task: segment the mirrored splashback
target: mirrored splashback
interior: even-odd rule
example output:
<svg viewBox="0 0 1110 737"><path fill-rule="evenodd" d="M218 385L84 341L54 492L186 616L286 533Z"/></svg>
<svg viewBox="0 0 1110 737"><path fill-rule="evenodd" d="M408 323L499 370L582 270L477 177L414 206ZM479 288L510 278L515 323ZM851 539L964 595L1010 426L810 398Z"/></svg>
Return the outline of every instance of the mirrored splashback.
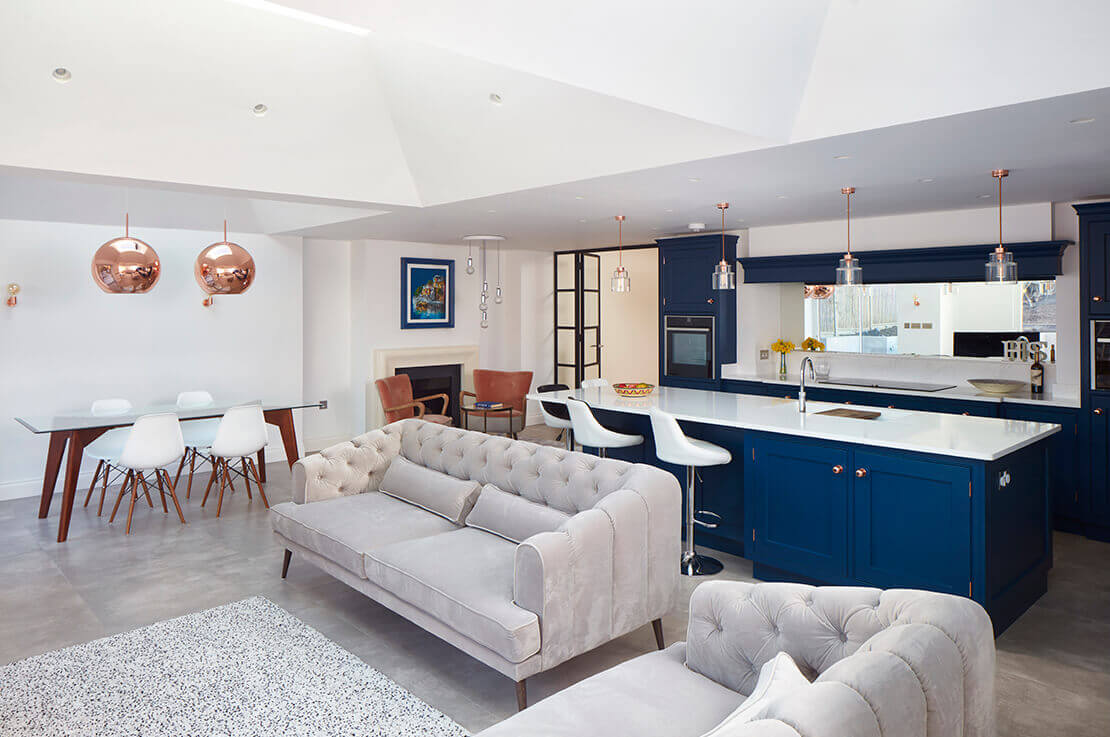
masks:
<svg viewBox="0 0 1110 737"><path fill-rule="evenodd" d="M1004 341L1026 340L1054 346L1056 342L1056 280L1016 282L1012 284L952 283L876 284L848 287L829 285L805 285L800 296L804 322L804 336L819 339L828 351L875 354L1004 357Z"/></svg>

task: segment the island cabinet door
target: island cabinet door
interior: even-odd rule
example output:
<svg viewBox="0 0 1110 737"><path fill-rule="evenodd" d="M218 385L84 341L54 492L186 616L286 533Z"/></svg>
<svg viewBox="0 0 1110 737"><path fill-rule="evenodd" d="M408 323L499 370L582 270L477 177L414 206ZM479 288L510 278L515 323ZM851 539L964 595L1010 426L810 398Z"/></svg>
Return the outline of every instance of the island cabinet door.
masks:
<svg viewBox="0 0 1110 737"><path fill-rule="evenodd" d="M1058 424L1062 425L1062 430L1049 438L1049 457L1048 482L1052 493L1054 517L1076 520L1082 517L1082 481L1079 469L1083 460L1079 452L1079 416L1077 410L1065 408L1039 407L1015 403L1002 405L1003 416L1007 419L1013 419Z"/></svg>
<svg viewBox="0 0 1110 737"><path fill-rule="evenodd" d="M1110 398L1100 397L1091 398L1091 407L1087 410L1090 414L1090 518L1100 525L1110 525Z"/></svg>
<svg viewBox="0 0 1110 737"><path fill-rule="evenodd" d="M750 478L754 484L752 519L753 526L752 559L759 563L813 579L828 581L842 580L847 571L848 451L842 448L769 436L758 436L749 445Z"/></svg>
<svg viewBox="0 0 1110 737"><path fill-rule="evenodd" d="M853 578L876 587L920 588L953 594L968 595L971 578L971 529L970 468L925 460L903 454L858 450L853 453Z"/></svg>

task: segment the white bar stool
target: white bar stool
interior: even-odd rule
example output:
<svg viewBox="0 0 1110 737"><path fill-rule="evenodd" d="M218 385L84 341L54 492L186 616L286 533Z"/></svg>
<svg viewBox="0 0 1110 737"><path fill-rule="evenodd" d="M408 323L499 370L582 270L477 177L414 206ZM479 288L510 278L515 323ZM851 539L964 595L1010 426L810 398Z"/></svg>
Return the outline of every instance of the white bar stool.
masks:
<svg viewBox="0 0 1110 737"><path fill-rule="evenodd" d="M101 516L109 480L109 476L121 454L130 431L129 427L110 429L92 441L84 450L84 455L98 461L84 504L87 508L98 480L103 480L97 516ZM125 415L134 408L129 400L120 398L96 399L89 408L92 415L99 416Z"/></svg>
<svg viewBox="0 0 1110 737"><path fill-rule="evenodd" d="M605 378L596 378L594 379L586 379L581 382L581 388L585 389L592 388L600 388L609 386L610 384Z"/></svg>
<svg viewBox="0 0 1110 737"><path fill-rule="evenodd" d="M598 448L601 457L606 457L607 448L631 447L642 444L644 440L643 435L621 433L610 430L604 427L598 422L587 404L579 399L567 398L566 406L571 420L573 433L576 439L582 446Z"/></svg>
<svg viewBox="0 0 1110 737"><path fill-rule="evenodd" d="M125 534L129 534L135 504L140 494L139 484L149 500L149 491L144 473L150 471L155 472L164 512L168 514L165 493L168 488L181 523L186 524L175 492L173 484L165 467L179 460L184 453L184 444L178 419L174 413L161 413L142 416L135 421L128 436L117 465L126 471L125 479L112 512L109 522L113 521L129 485L131 493Z"/></svg>
<svg viewBox="0 0 1110 737"><path fill-rule="evenodd" d="M685 466L687 473L685 521L685 541L680 563L681 574L690 576L713 575L723 570L723 564L715 558L697 554L694 543L694 529L696 525L712 529L717 527L720 522L707 522L697 519L696 515L709 515L721 519L717 514L695 509L695 468L705 466L724 465L732 461L731 453L722 447L700 440L687 437L682 431L675 417L656 408L651 408L649 412L656 448L656 456L664 462Z"/></svg>
<svg viewBox="0 0 1110 737"><path fill-rule="evenodd" d="M208 448L213 443L219 423L219 419L205 419L201 420L187 420L181 425L186 451L179 464L174 480L175 487L178 482L187 459L189 463L189 471L186 498L191 498L191 486L193 479L198 449ZM208 391L200 390L180 392L175 403L178 408L184 410L194 410L214 405L214 398Z"/></svg>
<svg viewBox="0 0 1110 737"><path fill-rule="evenodd" d="M201 505L204 506L214 482L218 475L220 482L216 517L220 516L225 486L231 486L231 474L234 470L229 464L237 457L241 463L240 475L244 478L248 499L252 499L250 485L250 475L254 476L264 505L268 510L269 506L253 457L269 443L262 407L258 403L233 407L227 410L220 421L215 438L207 452L213 461L214 471L208 483Z"/></svg>
<svg viewBox="0 0 1110 737"><path fill-rule="evenodd" d="M568 451L573 451L574 443L572 431L572 425L569 415L565 406L556 402L547 402L540 400L540 407L544 422L549 427L561 430ZM568 386L564 384L550 384L537 387L539 393L567 390Z"/></svg>

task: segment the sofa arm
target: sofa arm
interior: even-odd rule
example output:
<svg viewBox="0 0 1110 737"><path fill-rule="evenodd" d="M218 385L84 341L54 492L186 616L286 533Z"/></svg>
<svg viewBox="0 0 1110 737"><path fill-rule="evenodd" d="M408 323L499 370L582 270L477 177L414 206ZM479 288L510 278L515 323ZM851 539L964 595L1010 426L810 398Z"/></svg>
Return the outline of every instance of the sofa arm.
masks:
<svg viewBox="0 0 1110 737"><path fill-rule="evenodd" d="M377 489L387 468L400 451L400 433L389 430L392 426L374 430L301 459L294 463L292 471L292 484L293 502L302 504L356 494Z"/></svg>
<svg viewBox="0 0 1110 737"><path fill-rule="evenodd" d="M612 639L613 583L613 531L608 515L597 509L583 511L567 520L558 531L538 533L522 542L516 550L514 573L514 600L517 605L536 614L540 622L542 668L547 669Z"/></svg>

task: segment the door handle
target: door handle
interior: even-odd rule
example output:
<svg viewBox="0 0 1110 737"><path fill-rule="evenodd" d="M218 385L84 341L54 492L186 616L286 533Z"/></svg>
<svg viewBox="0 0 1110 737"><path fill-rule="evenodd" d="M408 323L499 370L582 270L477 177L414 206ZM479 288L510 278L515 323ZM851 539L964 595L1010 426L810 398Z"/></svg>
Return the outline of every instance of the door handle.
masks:
<svg viewBox="0 0 1110 737"><path fill-rule="evenodd" d="M1103 414L1103 410L1100 408L1095 408L1093 411L1095 415L1099 415Z"/></svg>
<svg viewBox="0 0 1110 737"><path fill-rule="evenodd" d="M862 478L867 476L867 470L863 468L858 468L855 472L856 478Z"/></svg>
<svg viewBox="0 0 1110 737"><path fill-rule="evenodd" d="M712 304L714 303L714 299L713 298L709 298L706 300L708 304Z"/></svg>
<svg viewBox="0 0 1110 737"><path fill-rule="evenodd" d="M839 475L844 471L843 466L838 464L838 465L833 466L832 470L833 474Z"/></svg>

